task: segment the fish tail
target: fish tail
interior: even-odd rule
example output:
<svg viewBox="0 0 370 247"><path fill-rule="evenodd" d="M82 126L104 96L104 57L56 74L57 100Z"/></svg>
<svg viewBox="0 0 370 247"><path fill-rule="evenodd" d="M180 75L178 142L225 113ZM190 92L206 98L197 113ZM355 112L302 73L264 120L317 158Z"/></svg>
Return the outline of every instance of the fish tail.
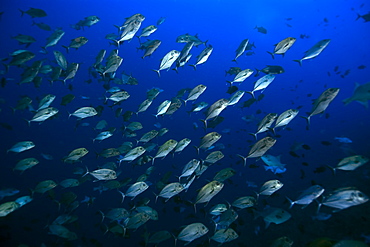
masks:
<svg viewBox="0 0 370 247"><path fill-rule="evenodd" d="M66 46L63 45L61 46L65 48L67 53L69 53L69 48L70 47Z"/></svg>
<svg viewBox="0 0 370 247"><path fill-rule="evenodd" d="M356 21L362 17L361 15L357 13L357 16Z"/></svg>
<svg viewBox="0 0 370 247"><path fill-rule="evenodd" d="M102 218L101 223L102 223L105 217L104 213L100 210L97 211L101 214Z"/></svg>
<svg viewBox="0 0 370 247"><path fill-rule="evenodd" d="M175 72L178 73L178 68L176 67L171 70L177 71Z"/></svg>
<svg viewBox="0 0 370 247"><path fill-rule="evenodd" d="M336 168L332 167L333 166L326 165L333 173L333 175L336 175Z"/></svg>
<svg viewBox="0 0 370 247"><path fill-rule="evenodd" d="M345 105L347 105L352 101L351 98L347 98L342 101L344 104Z"/></svg>
<svg viewBox="0 0 370 247"><path fill-rule="evenodd" d="M302 65L302 59L298 59L300 60L294 60L292 61L298 62L301 67Z"/></svg>
<svg viewBox="0 0 370 247"><path fill-rule="evenodd" d="M237 62L236 58L231 61L233 62L237 63Z"/></svg>
<svg viewBox="0 0 370 247"><path fill-rule="evenodd" d="M196 150L197 151L197 155L199 155L199 147L195 146L193 146Z"/></svg>
<svg viewBox="0 0 370 247"><path fill-rule="evenodd" d="M160 70L157 70L153 69L153 71L155 71L158 75L159 78L160 76Z"/></svg>
<svg viewBox="0 0 370 247"><path fill-rule="evenodd" d="M253 91L246 91L246 93L250 94L254 99L256 99Z"/></svg>
<svg viewBox="0 0 370 247"><path fill-rule="evenodd" d="M195 64L193 65L188 65L194 68L195 71L196 69L196 65Z"/></svg>
<svg viewBox="0 0 370 247"><path fill-rule="evenodd" d="M266 128L272 132L274 136L276 135L275 128L276 127L271 128L271 127Z"/></svg>
<svg viewBox="0 0 370 247"><path fill-rule="evenodd" d="M25 119L24 119L28 124L29 128L30 126L30 124L31 120Z"/></svg>
<svg viewBox="0 0 370 247"><path fill-rule="evenodd" d="M117 190L122 196L122 200L121 202L122 204L125 198L125 194L119 190Z"/></svg>
<svg viewBox="0 0 370 247"><path fill-rule="evenodd" d="M152 165L154 165L155 157L148 156L152 159Z"/></svg>
<svg viewBox="0 0 370 247"><path fill-rule="evenodd" d="M200 121L202 121L204 125L204 128L207 129L207 121L205 120L200 119Z"/></svg>
<svg viewBox="0 0 370 247"><path fill-rule="evenodd" d="M289 209L291 209L295 203L289 198L287 196L286 198L289 202L290 204Z"/></svg>
<svg viewBox="0 0 370 247"><path fill-rule="evenodd" d="M21 17L23 17L23 15L27 12L20 9L19 10L21 13Z"/></svg>
<svg viewBox="0 0 370 247"><path fill-rule="evenodd" d="M233 83L232 81L227 81L229 80L225 81L230 84L229 87L231 87Z"/></svg>
<svg viewBox="0 0 370 247"><path fill-rule="evenodd" d="M257 139L257 133L249 133L249 135L252 135L255 139L256 141Z"/></svg>
<svg viewBox="0 0 370 247"><path fill-rule="evenodd" d="M246 164L246 159L248 158L241 155L237 154L237 156L243 159L243 165L245 168Z"/></svg>
<svg viewBox="0 0 370 247"><path fill-rule="evenodd" d="M267 51L267 53L269 53L272 57L274 60L274 53Z"/></svg>
<svg viewBox="0 0 370 247"><path fill-rule="evenodd" d="M256 78L260 73L262 71L256 68L255 69L257 72L255 75Z"/></svg>
<svg viewBox="0 0 370 247"><path fill-rule="evenodd" d="M85 166L86 168L86 172L82 177L86 176L89 172L88 168L87 167L88 166Z"/></svg>
<svg viewBox="0 0 370 247"><path fill-rule="evenodd" d="M118 30L118 34L121 30L121 27L117 25L114 25L114 28L115 26Z"/></svg>
<svg viewBox="0 0 370 247"><path fill-rule="evenodd" d="M306 130L309 130L310 126L310 116L307 117L301 116L302 118L306 119L307 123Z"/></svg>

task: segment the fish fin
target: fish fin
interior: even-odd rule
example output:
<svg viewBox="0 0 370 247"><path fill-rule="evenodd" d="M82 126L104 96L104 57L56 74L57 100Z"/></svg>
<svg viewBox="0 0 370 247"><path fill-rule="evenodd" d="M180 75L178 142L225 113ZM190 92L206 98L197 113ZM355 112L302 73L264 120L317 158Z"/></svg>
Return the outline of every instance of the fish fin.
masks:
<svg viewBox="0 0 370 247"><path fill-rule="evenodd" d="M265 228L266 230L269 226L271 222L269 222L265 221Z"/></svg>
<svg viewBox="0 0 370 247"><path fill-rule="evenodd" d="M19 10L21 13L21 17L23 17L23 15L27 12L20 9Z"/></svg>
<svg viewBox="0 0 370 247"><path fill-rule="evenodd" d="M153 71L155 71L158 75L159 78L160 76L160 70L157 70L153 69Z"/></svg>
<svg viewBox="0 0 370 247"><path fill-rule="evenodd" d="M246 93L250 94L254 99L256 99L253 91L246 91Z"/></svg>
<svg viewBox="0 0 370 247"><path fill-rule="evenodd" d="M200 119L200 121L202 121L204 125L205 131L207 128L207 121L205 120Z"/></svg>
<svg viewBox="0 0 370 247"><path fill-rule="evenodd" d="M326 165L326 167L328 167L333 173L333 175L336 175L336 168L332 167L333 166Z"/></svg>
<svg viewBox="0 0 370 247"><path fill-rule="evenodd" d="M196 150L197 151L197 155L199 155L199 147L195 146L193 146Z"/></svg>
<svg viewBox="0 0 370 247"><path fill-rule="evenodd" d="M246 165L246 159L248 158L241 155L237 154L237 156L243 159L243 164L245 168Z"/></svg>
<svg viewBox="0 0 370 247"><path fill-rule="evenodd" d="M188 65L194 68L195 71L196 69L196 65L195 64L193 65Z"/></svg>
<svg viewBox="0 0 370 247"><path fill-rule="evenodd" d="M229 80L225 81L231 85L228 87L231 87L233 83L232 81L227 81Z"/></svg>
<svg viewBox="0 0 370 247"><path fill-rule="evenodd" d="M361 15L357 13L357 16L356 21L362 17ZM23 17L23 12L22 15ZM20 11L21 11L21 10L20 9Z"/></svg>
<svg viewBox="0 0 370 247"><path fill-rule="evenodd" d="M117 189L117 190L122 196L122 200L121 202L122 204L125 198L125 194L119 190Z"/></svg>
<svg viewBox="0 0 370 247"><path fill-rule="evenodd" d="M248 134L254 136L255 140L257 140L257 133L250 133Z"/></svg>
<svg viewBox="0 0 370 247"><path fill-rule="evenodd" d="M255 75L256 78L260 73L262 71L256 68L255 69L257 72Z"/></svg>
<svg viewBox="0 0 370 247"><path fill-rule="evenodd" d="M362 100L364 101L357 100L357 102L361 104L366 108L368 108L368 101L366 100Z"/></svg>
<svg viewBox="0 0 370 247"><path fill-rule="evenodd" d="M309 130L310 126L310 116L306 117L302 116L299 117L301 117L305 119L306 119L307 123L306 130Z"/></svg>
<svg viewBox="0 0 370 247"><path fill-rule="evenodd" d="M67 46L62 45L63 48L65 48L67 53L69 53L69 47Z"/></svg>
<svg viewBox="0 0 370 247"><path fill-rule="evenodd" d="M237 63L237 61L238 60L234 59L231 61Z"/></svg>
<svg viewBox="0 0 370 247"><path fill-rule="evenodd" d="M274 60L274 53L267 51L267 53L269 53L272 57Z"/></svg>
<svg viewBox="0 0 370 247"><path fill-rule="evenodd" d="M289 209L291 209L295 203L289 198L286 196L286 199L289 201L290 205Z"/></svg>
<svg viewBox="0 0 370 247"><path fill-rule="evenodd" d="M302 60L301 59L299 60L294 60L292 61L298 62L301 67L302 65Z"/></svg>

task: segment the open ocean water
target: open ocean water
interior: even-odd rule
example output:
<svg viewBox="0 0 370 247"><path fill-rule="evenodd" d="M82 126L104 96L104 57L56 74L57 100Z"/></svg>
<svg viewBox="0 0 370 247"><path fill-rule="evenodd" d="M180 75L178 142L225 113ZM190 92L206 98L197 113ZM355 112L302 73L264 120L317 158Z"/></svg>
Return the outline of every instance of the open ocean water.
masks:
<svg viewBox="0 0 370 247"><path fill-rule="evenodd" d="M0 246L156 246L183 246L189 242L191 246L239 246L315 246L368 246L370 235L370 175L369 162L370 117L367 105L370 96L369 73L370 62L370 3L363 1L317 1L313 0L291 1L184 0L132 1L68 1L15 0L2 2L0 9L1 42L0 141ZM190 49L191 59L175 71L176 63L156 75L162 59L170 50L182 51L187 43L176 42L179 36L187 34L189 39L199 41ZM286 126L270 130L274 125L257 135L257 141L252 135L267 114L274 113L278 116L289 108L300 111ZM229 99L238 89L245 93L237 103L211 115L212 108L190 113L195 103L206 102L210 108L219 99ZM181 152L171 152L163 158L159 156L152 162L160 147L170 139L178 141L189 138L192 142ZM289 200L297 201L301 193L314 185L320 185L324 192L303 205L290 205ZM157 196L165 185L177 182L189 187L167 201ZM33 120L43 98L49 94L56 97L47 108L58 112L54 116ZM241 70L250 69L255 72L242 82L228 83L236 76L224 73L232 67ZM254 92L256 101L248 91L253 90L256 81L271 72L275 78L266 88ZM184 167L192 158L201 161L199 167L206 170L201 174L196 171L180 178ZM278 167L277 174L267 168L261 155L271 155L278 158L285 167ZM298 63L316 43L323 40L331 41L319 54ZM147 110L136 114L141 103L148 98L147 92L154 88L161 89ZM269 196L259 190L269 180L278 180L284 185ZM150 187L135 197L121 195L139 181ZM277 44L290 36L296 40L282 54L271 55ZM137 146L143 146L147 151L131 162L119 160ZM98 114L82 119L69 115L82 107L92 107ZM130 94L128 98L114 103L108 90L115 87ZM207 88L197 99L184 102L193 88L202 83ZM11 147L21 141L32 141L35 147L21 152L12 152ZM155 117L158 107L166 100L171 100L174 111ZM200 146L202 138L212 132L218 133L222 137L213 144ZM234 201L243 196L252 196L252 205L242 209L236 207ZM256 142L268 137L277 142L266 151L260 145L255 154ZM214 49L208 59L194 68L197 58L206 47ZM362 159L348 164L344 169L333 170L341 160L356 155ZM76 158L75 162L68 162L68 155L77 148L85 148L89 153ZM152 129L161 133L147 143L136 141ZM218 150L223 156L213 164L201 160ZM231 176L213 183L216 173L232 168ZM356 83L364 86L355 100L345 105L343 101L353 96ZM68 63L68 69L61 69L61 63L56 61L55 51L61 52ZM209 210L217 204L224 204L224 213L214 217ZM234 63L237 48L246 38L249 45ZM112 53L123 60L115 70L107 57ZM329 88L338 90L332 101L320 95ZM151 24L158 28L147 37L136 38ZM62 30L64 35L53 43L49 42L54 30ZM183 228L194 223L202 223L203 229L193 227L184 234ZM104 140L95 139L103 130L112 135ZM95 63L101 49L107 52L101 62ZM31 157L37 164L29 168L24 164ZM103 168L112 173L110 177L99 176ZM108 148L116 152L112 157L103 157ZM74 179L75 187L67 187L65 179ZM74 77L69 71L74 62L78 67ZM152 235L160 231L165 234L155 241ZM122 208L123 215L112 214L114 208ZM41 188L37 184L47 180L53 180ZM149 49L155 49L149 57L143 54ZM157 40L161 42L157 48L150 41ZM337 207L325 205L332 199ZM239 155L247 157L245 167ZM269 71L256 72L270 66ZM52 80L58 69L61 74ZM304 118L310 116L310 126ZM65 220L54 221L61 215ZM27 196L27 203L19 198ZM207 129L202 121L207 118ZM219 191L212 184L218 184Z"/></svg>

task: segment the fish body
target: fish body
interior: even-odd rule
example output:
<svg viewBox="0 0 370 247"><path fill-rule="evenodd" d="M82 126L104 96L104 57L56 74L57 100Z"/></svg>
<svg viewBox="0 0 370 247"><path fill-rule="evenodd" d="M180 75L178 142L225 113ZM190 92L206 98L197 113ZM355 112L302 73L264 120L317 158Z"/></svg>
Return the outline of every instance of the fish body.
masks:
<svg viewBox="0 0 370 247"><path fill-rule="evenodd" d="M12 188L4 188L6 189L1 189L0 192L0 199L1 201L4 197L11 196L18 194L20 191L18 189Z"/></svg>
<svg viewBox="0 0 370 247"><path fill-rule="evenodd" d="M213 179L213 180L221 182L223 182L236 174L236 171L234 169L230 168L227 168L223 169L216 173L216 174Z"/></svg>
<svg viewBox="0 0 370 247"><path fill-rule="evenodd" d="M183 229L181 231L176 238L176 239L181 240L187 242L186 244L188 244L194 240L204 235L209 231L207 227L204 224L200 223L193 223L188 225Z"/></svg>
<svg viewBox="0 0 370 247"><path fill-rule="evenodd" d="M157 114L155 116L156 118L161 115L164 115L169 108L171 104L171 101L170 100L166 100L162 102L159 106L157 110Z"/></svg>
<svg viewBox="0 0 370 247"><path fill-rule="evenodd" d="M262 156L276 143L276 139L275 139L271 137L265 137L254 144L251 148L247 156L245 157L238 155L243 159L244 163L244 167L246 164L246 159L249 158L258 158Z"/></svg>
<svg viewBox="0 0 370 247"><path fill-rule="evenodd" d="M202 187L198 193L198 194L194 203L194 204L207 203L216 195L221 191L224 186L224 184L218 181L211 181Z"/></svg>
<svg viewBox="0 0 370 247"><path fill-rule="evenodd" d="M68 64L66 59L62 52L55 50L53 52L56 60L59 66L64 70L66 70Z"/></svg>
<svg viewBox="0 0 370 247"><path fill-rule="evenodd" d="M210 147L221 138L221 134L220 134L216 132L211 132L202 137L201 140L199 147L197 147L197 150L202 149L208 149Z"/></svg>
<svg viewBox="0 0 370 247"><path fill-rule="evenodd" d="M100 18L96 16L90 16L86 17L82 20L81 20L74 25L71 25L71 27L77 30L84 29L84 27L92 27L90 26L94 25L100 21Z"/></svg>
<svg viewBox="0 0 370 247"><path fill-rule="evenodd" d="M262 161L265 163L265 170L270 170L274 173L282 173L286 171L286 167L285 169L286 164L282 164L280 160L280 156L275 157L275 156L267 154L265 154L261 156Z"/></svg>
<svg viewBox="0 0 370 247"><path fill-rule="evenodd" d="M145 27L142 31L139 37L139 38L143 37L147 37L153 33L158 29L156 26L152 25Z"/></svg>
<svg viewBox="0 0 370 247"><path fill-rule="evenodd" d="M271 195L278 190L282 188L284 184L278 180L270 180L266 182L261 186L259 193L257 194L260 195L265 195L269 196Z"/></svg>
<svg viewBox="0 0 370 247"><path fill-rule="evenodd" d="M36 146L35 145L32 141L21 141L23 142L19 142L14 145L9 149L8 148L7 152L12 152L19 153L30 149Z"/></svg>
<svg viewBox="0 0 370 247"><path fill-rule="evenodd" d="M257 202L255 198L251 196L243 196L245 197L240 197L233 202L232 205L234 207L239 208L237 209L242 209L250 207L253 207Z"/></svg>
<svg viewBox="0 0 370 247"><path fill-rule="evenodd" d="M21 206L16 202L14 201L10 201L12 202L8 202L0 204L0 217L4 217L16 210Z"/></svg>
<svg viewBox="0 0 370 247"><path fill-rule="evenodd" d="M198 112L202 110L208 106L208 103L206 102L199 102L201 103L194 104L191 110L187 112L190 114L192 112Z"/></svg>
<svg viewBox="0 0 370 247"><path fill-rule="evenodd" d="M345 158L340 161L334 169L334 171L338 169L341 170L351 171L356 169L361 166L369 162L370 159L369 158L362 155L353 155L355 156L350 156Z"/></svg>
<svg viewBox="0 0 370 247"><path fill-rule="evenodd" d="M310 118L313 116L324 112L329 105L334 99L336 97L340 90L339 88L327 88L329 89L325 90L313 104L313 108L312 108L311 112L307 118L308 126L310 125Z"/></svg>
<svg viewBox="0 0 370 247"><path fill-rule="evenodd" d="M92 175L94 177L98 180L112 180L117 178L117 175L115 171L110 169L98 169L91 172L87 171L83 176L87 175L88 174Z"/></svg>
<svg viewBox="0 0 370 247"><path fill-rule="evenodd" d="M255 97L254 92L256 91L263 90L262 92L272 83L275 78L275 75L273 74L266 74L266 75L257 80L254 84L254 89L251 91L247 91L247 93L251 94L254 99Z"/></svg>
<svg viewBox="0 0 370 247"><path fill-rule="evenodd" d="M355 84L355 88L352 96L343 100L343 103L346 105L352 102L352 101L356 101L368 108L368 100L370 100L370 82L366 83L361 85L357 83Z"/></svg>
<svg viewBox="0 0 370 247"><path fill-rule="evenodd" d="M148 143L146 142L148 142L157 136L159 132L156 130L152 130L146 133L140 138L138 142Z"/></svg>
<svg viewBox="0 0 370 247"><path fill-rule="evenodd" d="M131 197L133 199L138 195L142 193L149 188L149 186L146 182L142 181L141 182L137 182L133 184L127 189L125 193L121 193L123 197L123 201L126 196Z"/></svg>
<svg viewBox="0 0 370 247"><path fill-rule="evenodd" d="M180 140L177 144L174 150L175 153L180 152L182 152L191 142L192 141L188 138L183 138L185 139Z"/></svg>
<svg viewBox="0 0 370 247"><path fill-rule="evenodd" d="M247 47L249 40L250 39L244 39L240 44L236 51L235 50L236 55L234 59L232 61L236 62L237 58L241 56L245 51Z"/></svg>
<svg viewBox="0 0 370 247"><path fill-rule="evenodd" d="M180 176L179 177L179 181L182 177L186 177L191 176L198 167L200 165L200 161L196 159L193 159L187 163L184 167Z"/></svg>
<svg viewBox="0 0 370 247"><path fill-rule="evenodd" d="M69 46L64 46L62 47L66 48L68 54L70 48L73 48L77 50L82 46L86 44L88 41L89 40L85 37L81 36L82 37L78 37L74 39L72 39Z"/></svg>
<svg viewBox="0 0 370 247"><path fill-rule="evenodd" d="M170 139L160 146L158 150L156 155L154 156L152 160L154 164L154 160L157 158L165 157L175 148L178 143L178 142L172 139Z"/></svg>
<svg viewBox="0 0 370 247"><path fill-rule="evenodd" d="M219 116L220 113L228 106L229 100L225 99L220 99L211 105L208 109L206 113L206 117L205 120L201 120L204 122L205 126L206 129L207 127L207 120L211 119L215 117Z"/></svg>
<svg viewBox="0 0 370 247"><path fill-rule="evenodd" d="M177 37L176 42L179 43L194 43L195 46L200 46L198 45L205 44L206 46L207 41L204 42L199 39L197 35L193 36L188 34L183 34L185 35L181 35Z"/></svg>
<svg viewBox="0 0 370 247"><path fill-rule="evenodd" d="M161 62L158 70L154 70L156 73L157 71L158 76L160 76L160 71L163 70L167 69L168 70L178 58L180 54L180 52L176 50L172 50L166 54L161 60Z"/></svg>
<svg viewBox="0 0 370 247"><path fill-rule="evenodd" d="M65 78L63 80L64 85L65 83L68 79L73 79L75 76L78 70L79 66L79 64L77 63L70 63L67 68L65 72Z"/></svg>
<svg viewBox="0 0 370 247"><path fill-rule="evenodd" d="M238 238L239 236L232 228L228 228L226 229L221 229L217 230L214 234L210 239L211 239L221 244L232 241Z"/></svg>
<svg viewBox="0 0 370 247"><path fill-rule="evenodd" d="M217 162L223 158L224 156L224 154L220 151L215 151L211 153L202 161L205 163L213 164Z"/></svg>
<svg viewBox="0 0 370 247"><path fill-rule="evenodd" d="M176 195L183 191L185 189L183 185L178 182L174 182L174 183L167 184L160 192L157 197L161 197L166 198L166 202L171 198Z"/></svg>
<svg viewBox="0 0 370 247"><path fill-rule="evenodd" d="M257 134L262 133L268 131L274 122L277 117L277 114L275 113L269 113L264 117L258 125L257 132L255 133L249 133L252 135L257 139Z"/></svg>
<svg viewBox="0 0 370 247"><path fill-rule="evenodd" d="M263 217L264 220L266 225L265 224L265 228L266 230L271 223L277 224L281 224L285 222L291 218L291 214L283 209L279 208L271 207L266 207L260 214L259 212L259 216Z"/></svg>
<svg viewBox="0 0 370 247"><path fill-rule="evenodd" d="M313 185L301 193L298 198L294 201L292 201L289 199L288 199L290 202L290 208L295 204L304 205L304 207L308 206L311 202L321 196L325 190L322 186L318 185Z"/></svg>
<svg viewBox="0 0 370 247"><path fill-rule="evenodd" d="M233 83L238 82L236 83L241 83L246 79L251 76L254 72L254 71L250 69L247 69L240 71L235 77L233 81L226 81L230 83L230 87Z"/></svg>
<svg viewBox="0 0 370 247"><path fill-rule="evenodd" d="M63 160L64 162L73 163L79 161L79 159L86 155L89 151L85 148L77 148L70 152Z"/></svg>
<svg viewBox="0 0 370 247"><path fill-rule="evenodd" d="M34 58L35 56L35 54L29 51L24 51L22 52L12 56L12 59L8 65L9 66L19 66L28 61Z"/></svg>
<svg viewBox="0 0 370 247"><path fill-rule="evenodd" d="M119 160L120 164L122 161L128 161L130 162L134 160L146 152L146 149L143 147L141 145L130 150L123 158Z"/></svg>
<svg viewBox="0 0 370 247"><path fill-rule="evenodd" d="M19 34L19 35L13 37L11 38L16 40L21 44L25 44L26 46L27 47L33 43L36 42L36 39L33 37L32 36Z"/></svg>
<svg viewBox="0 0 370 247"><path fill-rule="evenodd" d="M61 29L57 29L47 38L47 42L46 44L43 48L46 52L46 48L53 46L55 46L60 40L64 35L66 33Z"/></svg>
<svg viewBox="0 0 370 247"><path fill-rule="evenodd" d="M311 59L316 57L327 47L331 40L329 39L325 39L318 42L312 47L307 51L306 52L302 59L296 60L292 60L298 62L301 66L303 60Z"/></svg>
<svg viewBox="0 0 370 247"><path fill-rule="evenodd" d="M202 64L206 62L213 51L213 47L210 45L203 49L204 50L200 53L201 54L197 56L197 60L195 64L193 65L189 65L192 66L196 71L196 66Z"/></svg>
<svg viewBox="0 0 370 247"><path fill-rule="evenodd" d="M230 97L229 101L228 106L237 104L242 97L244 96L245 92L245 91L240 90L236 92Z"/></svg>
<svg viewBox="0 0 370 247"><path fill-rule="evenodd" d="M185 101L184 99L185 105L187 101L192 101L198 99L198 98L207 88L208 87L202 84L199 84L190 91L188 96L186 100Z"/></svg>
<svg viewBox="0 0 370 247"><path fill-rule="evenodd" d="M35 192L43 194L44 193L56 187L57 185L57 183L52 180L45 180L40 182L39 182L36 186L34 190Z"/></svg>
<svg viewBox="0 0 370 247"><path fill-rule="evenodd" d="M273 52L268 52L272 57L274 60L274 55L276 55L276 54L284 56L286 52L290 49L295 42L296 40L296 38L289 37L285 39L276 44Z"/></svg>
<svg viewBox="0 0 370 247"><path fill-rule="evenodd" d="M265 34L267 34L267 30L263 27L262 26L260 27L257 26L253 29L257 29L258 32Z"/></svg>
<svg viewBox="0 0 370 247"><path fill-rule="evenodd" d="M42 98L38 106L37 112L46 108L50 107L51 103L55 100L56 96L51 94L48 94Z"/></svg>
<svg viewBox="0 0 370 247"><path fill-rule="evenodd" d="M357 14L357 16L356 20L360 19L361 17L364 21L365 22L369 22L370 20L370 12L368 13L363 15Z"/></svg>
<svg viewBox="0 0 370 247"><path fill-rule="evenodd" d="M105 99L107 100L105 101L110 100L114 102L114 105L117 104L118 104L123 101L128 99L130 96L130 95L127 91L123 90L118 92L112 94L112 95Z"/></svg>
<svg viewBox="0 0 370 247"><path fill-rule="evenodd" d="M142 58L143 59L148 56L151 56L156 49L158 48L161 43L161 41L159 40L153 40L150 45L146 46L145 48L145 52Z"/></svg>
<svg viewBox="0 0 370 247"><path fill-rule="evenodd" d="M298 110L294 109L288 109L279 115L276 120L275 126L273 128L273 132L275 128L285 126L291 122L289 121L291 121L296 117L299 112Z"/></svg>
<svg viewBox="0 0 370 247"><path fill-rule="evenodd" d="M91 107L81 107L71 114L68 115L70 116L74 116L80 119L85 119L83 118L91 117L97 115L97 112L95 108Z"/></svg>
<svg viewBox="0 0 370 247"><path fill-rule="evenodd" d="M334 212L342 210L347 208L365 203L369 200L369 197L360 191L355 188L351 187L344 187L336 190L328 196L324 198L320 205L322 204L323 205L334 208L335 210Z"/></svg>
<svg viewBox="0 0 370 247"><path fill-rule="evenodd" d="M22 172L30 168L31 168L39 163L39 161L35 158L26 158L19 161L14 168L14 170L22 171Z"/></svg>

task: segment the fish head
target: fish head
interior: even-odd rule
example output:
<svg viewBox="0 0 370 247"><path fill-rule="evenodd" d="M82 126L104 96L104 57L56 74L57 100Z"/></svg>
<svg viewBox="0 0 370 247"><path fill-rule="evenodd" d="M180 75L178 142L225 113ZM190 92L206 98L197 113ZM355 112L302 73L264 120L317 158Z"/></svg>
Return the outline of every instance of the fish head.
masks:
<svg viewBox="0 0 370 247"><path fill-rule="evenodd" d="M356 205L362 204L368 201L369 199L369 197L362 192L357 190L355 191L353 191L352 195L351 193L351 198L355 204Z"/></svg>

